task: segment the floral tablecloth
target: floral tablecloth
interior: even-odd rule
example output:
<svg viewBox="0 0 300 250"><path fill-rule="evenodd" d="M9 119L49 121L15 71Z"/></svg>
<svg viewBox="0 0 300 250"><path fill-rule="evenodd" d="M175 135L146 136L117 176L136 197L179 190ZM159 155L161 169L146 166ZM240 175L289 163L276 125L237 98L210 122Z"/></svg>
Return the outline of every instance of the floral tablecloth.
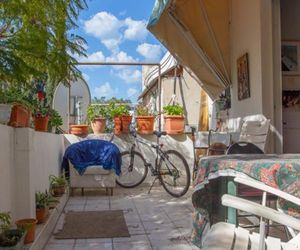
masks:
<svg viewBox="0 0 300 250"><path fill-rule="evenodd" d="M297 197L300 197L300 155L283 154L285 155L228 155L204 157L200 159L198 166L198 170L196 178L194 182L194 191L192 197L194 211L192 241L194 244L200 247L202 240L210 226L211 198L216 191L211 188L210 185L211 180L219 177L220 176L231 176L246 175L254 179L265 183L270 186L281 190ZM281 207L286 213L300 218L300 208L282 200L279 203Z"/></svg>

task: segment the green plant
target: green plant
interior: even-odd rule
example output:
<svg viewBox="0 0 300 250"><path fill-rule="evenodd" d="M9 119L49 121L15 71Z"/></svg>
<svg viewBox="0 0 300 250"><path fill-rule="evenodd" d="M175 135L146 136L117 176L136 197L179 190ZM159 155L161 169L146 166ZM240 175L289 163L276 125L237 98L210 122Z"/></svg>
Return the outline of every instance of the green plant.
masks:
<svg viewBox="0 0 300 250"><path fill-rule="evenodd" d="M183 107L177 104L173 104L175 105L168 105L164 107L163 108L163 112L167 115L183 115L184 111Z"/></svg>
<svg viewBox="0 0 300 250"><path fill-rule="evenodd" d="M44 192L36 192L35 194L35 198L36 208L47 208L49 204L54 198L46 191Z"/></svg>
<svg viewBox="0 0 300 250"><path fill-rule="evenodd" d="M136 106L136 110L137 116L152 116L153 114L154 113L150 112L149 108L146 106L142 104L139 104Z"/></svg>
<svg viewBox="0 0 300 250"><path fill-rule="evenodd" d="M128 115L129 115L129 108L131 108L127 105L121 104L116 104L115 102L111 102L108 107L108 113L110 118L112 119L117 116Z"/></svg>
<svg viewBox="0 0 300 250"><path fill-rule="evenodd" d="M19 85L11 84L9 86L2 84L0 86L0 103L11 104L20 104L30 109L32 109L33 106L31 92L29 89L24 86Z"/></svg>
<svg viewBox="0 0 300 250"><path fill-rule="evenodd" d="M10 246L14 246L17 244L24 234L24 230L20 229L11 229L11 217L9 212L3 212L1 213L0 214L0 246L6 247Z"/></svg>
<svg viewBox="0 0 300 250"><path fill-rule="evenodd" d="M56 110L52 109L50 109L49 116L49 121L48 126L51 132L52 127L53 128L57 129L59 127L63 125L63 122L62 118Z"/></svg>
<svg viewBox="0 0 300 250"><path fill-rule="evenodd" d="M99 117L106 118L108 114L108 110L107 106L101 105L89 105L87 109L87 118L89 122L92 122L94 119Z"/></svg>
<svg viewBox="0 0 300 250"><path fill-rule="evenodd" d="M49 177L50 182L50 186L52 187L56 187L65 186L67 182L67 181L63 175L59 176L51 175Z"/></svg>

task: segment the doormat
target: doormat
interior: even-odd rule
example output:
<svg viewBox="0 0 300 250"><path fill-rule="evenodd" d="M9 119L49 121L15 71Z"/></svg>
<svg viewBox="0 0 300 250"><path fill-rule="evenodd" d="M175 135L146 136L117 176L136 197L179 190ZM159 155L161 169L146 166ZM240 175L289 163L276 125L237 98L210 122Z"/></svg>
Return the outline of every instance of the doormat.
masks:
<svg viewBox="0 0 300 250"><path fill-rule="evenodd" d="M130 237L129 233L122 210L108 210L106 211L95 211L75 212L71 211L67 213L66 212L64 225L62 230L55 234L55 238L60 239L76 239L99 238L103 238L126 237Z"/></svg>

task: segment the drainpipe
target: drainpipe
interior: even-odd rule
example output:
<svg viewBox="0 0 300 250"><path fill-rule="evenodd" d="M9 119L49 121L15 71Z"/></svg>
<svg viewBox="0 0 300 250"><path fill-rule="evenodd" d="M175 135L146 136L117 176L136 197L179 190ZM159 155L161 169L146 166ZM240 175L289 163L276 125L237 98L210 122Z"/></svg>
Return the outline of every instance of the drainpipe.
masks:
<svg viewBox="0 0 300 250"><path fill-rule="evenodd" d="M158 68L158 86L159 102L159 126L158 130L161 131L162 119L162 103L161 88L162 88L161 83L161 66L159 63Z"/></svg>

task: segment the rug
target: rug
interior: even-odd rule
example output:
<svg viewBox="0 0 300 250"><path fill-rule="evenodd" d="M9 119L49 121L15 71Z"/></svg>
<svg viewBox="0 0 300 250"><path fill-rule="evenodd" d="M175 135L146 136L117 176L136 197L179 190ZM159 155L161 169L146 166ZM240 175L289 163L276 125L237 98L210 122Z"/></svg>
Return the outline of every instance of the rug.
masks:
<svg viewBox="0 0 300 250"><path fill-rule="evenodd" d="M105 211L95 211L75 212L71 211L65 214L65 221L62 230L55 234L55 238L60 239L76 239L99 238L103 238L126 237L130 237L130 236L124 217L122 210L109 210Z"/></svg>

